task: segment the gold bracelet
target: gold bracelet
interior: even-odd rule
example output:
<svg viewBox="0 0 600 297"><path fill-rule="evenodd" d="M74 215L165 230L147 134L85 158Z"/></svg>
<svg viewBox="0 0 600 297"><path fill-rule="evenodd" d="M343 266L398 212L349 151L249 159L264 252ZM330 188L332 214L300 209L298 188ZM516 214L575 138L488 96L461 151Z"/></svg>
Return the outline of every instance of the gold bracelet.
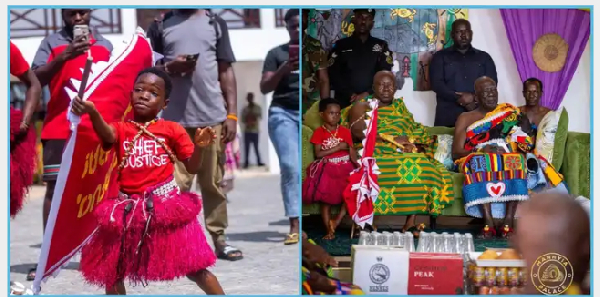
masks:
<svg viewBox="0 0 600 297"><path fill-rule="evenodd" d="M351 123L349 126L350 129L357 123L361 120L363 120L365 117L364 113L361 117Z"/></svg>
<svg viewBox="0 0 600 297"><path fill-rule="evenodd" d="M233 120L237 122L238 121L238 117L234 114L228 114L227 117L227 119L229 119Z"/></svg>

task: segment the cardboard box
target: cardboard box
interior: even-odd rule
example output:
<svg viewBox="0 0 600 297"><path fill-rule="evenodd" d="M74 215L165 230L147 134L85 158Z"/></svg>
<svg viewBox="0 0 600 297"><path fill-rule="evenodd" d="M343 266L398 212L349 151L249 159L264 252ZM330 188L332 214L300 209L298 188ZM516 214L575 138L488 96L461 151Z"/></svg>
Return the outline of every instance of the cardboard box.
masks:
<svg viewBox="0 0 600 297"><path fill-rule="evenodd" d="M424 253L411 253L409 259L408 295L460 295L464 294L464 261L462 256L458 254Z"/></svg>
<svg viewBox="0 0 600 297"><path fill-rule="evenodd" d="M468 257L475 262L477 266L482 267L527 267L526 263L523 259L505 260L500 259L488 260L479 260L478 257L482 255L482 252L471 252ZM500 256L503 250L499 250L497 253L498 256Z"/></svg>
<svg viewBox="0 0 600 297"><path fill-rule="evenodd" d="M352 281L354 285L360 286L366 294L383 295L407 295L408 281L409 253L404 247L390 246L378 246L352 245Z"/></svg>

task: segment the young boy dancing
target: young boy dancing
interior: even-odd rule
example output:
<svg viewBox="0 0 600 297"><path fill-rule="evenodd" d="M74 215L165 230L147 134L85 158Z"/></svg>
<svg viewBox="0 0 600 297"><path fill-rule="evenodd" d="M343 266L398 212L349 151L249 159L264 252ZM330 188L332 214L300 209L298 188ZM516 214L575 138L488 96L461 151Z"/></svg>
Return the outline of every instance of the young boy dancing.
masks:
<svg viewBox="0 0 600 297"><path fill-rule="evenodd" d="M75 98L72 104L72 111L78 115L88 114L97 135L108 150L113 146L119 158L119 195L102 201L93 212L99 225L91 238L82 249L81 269L85 282L105 287L107 295L125 295L124 279L128 279L133 284L145 284L149 281L167 281L186 276L195 282L207 294L225 295L217 279L207 268L215 264L216 256L207 243L203 230L196 218L201 209L201 199L196 193L182 193L174 181L173 172L176 159L184 163L188 173L197 172L201 160L200 149L214 141L215 133L211 128L197 129L193 143L183 127L176 123L157 119L158 113L166 107L172 86L169 76L164 72L155 68L149 68L138 73L131 97L134 121L107 124L91 102Z"/></svg>

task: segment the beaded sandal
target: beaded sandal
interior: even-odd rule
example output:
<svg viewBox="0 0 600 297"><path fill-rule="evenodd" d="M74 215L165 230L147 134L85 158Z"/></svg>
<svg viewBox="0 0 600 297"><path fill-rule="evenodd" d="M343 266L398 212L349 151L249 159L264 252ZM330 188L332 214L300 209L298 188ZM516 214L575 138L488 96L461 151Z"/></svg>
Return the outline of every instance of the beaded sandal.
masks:
<svg viewBox="0 0 600 297"><path fill-rule="evenodd" d="M410 232L412 233L414 238L418 238L419 237L421 232L425 230L426 226L424 223L422 223L417 225L416 225L409 228L405 230L402 231L405 232Z"/></svg>
<svg viewBox="0 0 600 297"><path fill-rule="evenodd" d="M491 239L497 236L497 233L495 229L490 227L489 225L485 225L481 233L478 237L478 238L483 239Z"/></svg>
<svg viewBox="0 0 600 297"><path fill-rule="evenodd" d="M509 238L513 235L514 231L515 230L507 225L503 225L505 226L501 229L501 237L507 239Z"/></svg>

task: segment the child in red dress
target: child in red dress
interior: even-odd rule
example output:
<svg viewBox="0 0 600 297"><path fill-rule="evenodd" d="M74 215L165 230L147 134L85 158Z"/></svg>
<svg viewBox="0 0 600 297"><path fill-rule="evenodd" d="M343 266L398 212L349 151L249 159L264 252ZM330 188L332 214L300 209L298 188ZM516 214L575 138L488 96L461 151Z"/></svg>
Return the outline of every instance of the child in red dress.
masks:
<svg viewBox="0 0 600 297"><path fill-rule="evenodd" d="M319 102L319 111L324 124L313 132L311 142L314 146L315 155L317 159L307 168L307 176L303 184L303 204L320 203L321 208L320 212L328 233L323 239L333 239L335 231L347 211L343 203L343 192L348 182L348 178L357 163L350 130L339 124L341 113L340 103L328 97ZM341 211L335 219L331 219L331 205L341 205Z"/></svg>
<svg viewBox="0 0 600 297"><path fill-rule="evenodd" d="M134 115L134 121L107 124L91 102L75 98L71 110L78 115L89 114L95 132L108 149L113 146L119 158L119 196L111 199L105 199L95 209L94 214L98 222L98 226L92 237L82 249L81 271L86 282L106 288L107 295L125 295L124 279L128 279L133 284L144 284L150 281L165 281L187 276L208 294L224 294L218 280L207 268L215 264L216 257L206 240L203 230L197 219L202 204L199 196L194 193L182 193L173 178L174 162L180 160L189 172L197 172L201 158L200 149L214 141L215 135L211 128L197 129L193 143L183 127L177 123L157 119L157 114L166 107L172 86L169 76L164 72L155 68L150 68L138 73L131 97Z"/></svg>

